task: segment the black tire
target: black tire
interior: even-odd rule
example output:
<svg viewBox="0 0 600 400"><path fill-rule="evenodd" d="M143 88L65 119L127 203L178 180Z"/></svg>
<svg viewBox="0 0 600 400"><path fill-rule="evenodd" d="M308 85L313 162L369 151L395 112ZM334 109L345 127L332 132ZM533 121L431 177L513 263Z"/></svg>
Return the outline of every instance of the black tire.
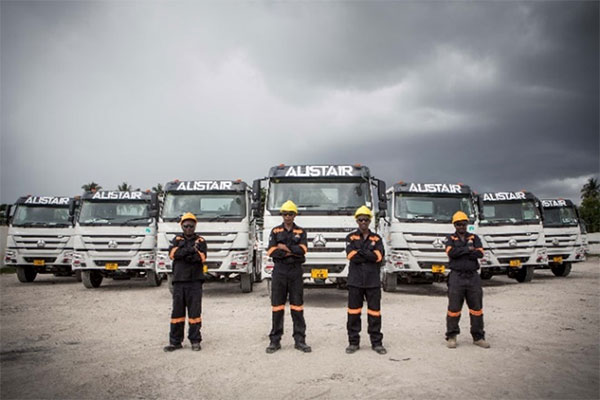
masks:
<svg viewBox="0 0 600 400"><path fill-rule="evenodd" d="M487 271L481 270L480 273L480 278L483 280L490 280L493 276L493 274L492 273Z"/></svg>
<svg viewBox="0 0 600 400"><path fill-rule="evenodd" d="M555 264L551 265L551 269L554 275L558 277L565 277L569 275L571 271L572 264L569 262L570 263Z"/></svg>
<svg viewBox="0 0 600 400"><path fill-rule="evenodd" d="M159 274L152 270L148 270L146 273L146 282L148 286L153 287L157 287L161 285L162 281L162 280Z"/></svg>
<svg viewBox="0 0 600 400"><path fill-rule="evenodd" d="M252 274L245 273L240 275L240 286L243 293L247 293L252 292L253 288L253 274Z"/></svg>
<svg viewBox="0 0 600 400"><path fill-rule="evenodd" d="M33 282L37 275L37 271L32 267L28 266L17 266L17 276L19 281L25 283L29 282Z"/></svg>
<svg viewBox="0 0 600 400"><path fill-rule="evenodd" d="M100 272L96 271L82 271L82 282L85 287L89 289L93 288L97 288L101 285L103 278L103 277Z"/></svg>
<svg viewBox="0 0 600 400"><path fill-rule="evenodd" d="M398 278L396 274L386 272L385 274L384 272L383 285L383 290L386 292L392 292L396 290L397 286L397 282Z"/></svg>
<svg viewBox="0 0 600 400"><path fill-rule="evenodd" d="M82 282L82 272L81 270L77 270L76 272L75 270L75 277L77 282Z"/></svg>
<svg viewBox="0 0 600 400"><path fill-rule="evenodd" d="M515 278L519 283L522 283L529 282L533 279L535 266L524 266L516 273Z"/></svg>

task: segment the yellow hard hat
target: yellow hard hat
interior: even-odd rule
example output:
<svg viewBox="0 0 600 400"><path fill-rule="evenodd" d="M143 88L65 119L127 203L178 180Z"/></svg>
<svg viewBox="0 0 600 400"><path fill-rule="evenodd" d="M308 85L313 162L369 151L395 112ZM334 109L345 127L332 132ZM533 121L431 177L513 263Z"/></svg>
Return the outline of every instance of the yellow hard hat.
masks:
<svg viewBox="0 0 600 400"><path fill-rule="evenodd" d="M455 222L462 221L467 221L468 223L469 219L468 217L464 212L460 211L458 211L453 215L452 220L453 225Z"/></svg>
<svg viewBox="0 0 600 400"><path fill-rule="evenodd" d="M186 220L192 220L197 223L197 219L195 215L193 213L187 212L182 216L180 220L180 224L181 224Z"/></svg>
<svg viewBox="0 0 600 400"><path fill-rule="evenodd" d="M296 205L293 201L289 200L284 203L283 204L280 209L280 212L292 212L296 214L298 214L298 210Z"/></svg>
<svg viewBox="0 0 600 400"><path fill-rule="evenodd" d="M371 219L373 218L373 215L370 209L364 205L362 206L356 210L355 215L354 213L355 218L358 218L358 216L363 215L368 216L370 220Z"/></svg>

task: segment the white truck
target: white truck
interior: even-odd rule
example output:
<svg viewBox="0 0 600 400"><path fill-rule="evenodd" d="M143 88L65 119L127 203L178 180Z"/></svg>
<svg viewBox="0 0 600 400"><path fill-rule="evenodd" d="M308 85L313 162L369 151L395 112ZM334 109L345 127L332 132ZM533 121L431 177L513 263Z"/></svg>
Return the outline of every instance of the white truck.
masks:
<svg viewBox="0 0 600 400"><path fill-rule="evenodd" d="M348 273L348 263L345 250L345 239L348 233L357 229L354 213L360 206L365 205L381 215L386 212L385 182L372 177L368 167L359 165L281 165L271 168L266 178L255 180L253 184L254 201L253 206L263 217L263 225L258 244L258 263L261 267L262 278L270 280L274 264L272 258L267 255L266 248L271 229L283 222L279 210L284 201L291 200L298 206L299 213L294 222L307 231L308 251L303 269L304 283L325 284L335 284L340 288L345 287ZM261 181L265 181L265 207L260 207ZM373 191L377 193L378 201L374 201ZM376 230L374 222L370 229Z"/></svg>
<svg viewBox="0 0 600 400"><path fill-rule="evenodd" d="M157 251L157 271L170 277L172 273L172 264L168 254L168 248L174 236L181 235L180 217L187 212L193 213L198 220L196 231L207 241L207 259L205 265L205 273L208 279L239 277L242 292L247 293L252 291L254 282L261 277L254 267L254 245L255 231L251 208L251 191L247 184L240 180L196 180L192 181L174 181L166 183L164 201L158 224Z"/></svg>
<svg viewBox="0 0 600 400"><path fill-rule="evenodd" d="M5 265L10 266L16 266L17 276L20 282L32 282L38 274L46 274L51 273L57 276L72 276L71 259L73 248L73 217L78 203L74 198L66 197L32 196L25 196L19 198L14 205L9 206L6 214L10 216L5 257Z"/></svg>
<svg viewBox="0 0 600 400"><path fill-rule="evenodd" d="M524 191L516 192L488 192L477 195L477 201L479 218L475 233L481 238L484 250L484 256L480 261L481 270L480 275L482 279L489 279L494 275L506 275L520 282L528 282L532 280L535 267L548 265L548 258L542 220L541 203L532 193Z"/></svg>
<svg viewBox="0 0 600 400"><path fill-rule="evenodd" d="M456 211L463 211L468 215L472 224L476 220L474 196L469 186L459 183L436 183L398 182L387 190L388 214L379 222L379 232L384 240L386 254L382 282L384 291L395 291L398 280L409 283L428 283L443 281L447 275L448 257L445 251L444 238L453 232L452 217ZM471 224L468 229L471 233L475 230L475 225Z"/></svg>
<svg viewBox="0 0 600 400"><path fill-rule="evenodd" d="M560 276L564 277L570 274L572 263L585 261L585 244L582 233L583 229L580 225L580 219L575 205L569 199L542 199L544 232L549 261L549 267L555 276Z"/></svg>
<svg viewBox="0 0 600 400"><path fill-rule="evenodd" d="M73 270L80 271L85 288L99 288L104 278L129 279L133 277L145 278L149 286L160 286L161 278L155 271L156 218L158 213L158 201L156 193L136 191L94 191L84 193L81 198L81 205L76 219L74 249L72 264Z"/></svg>

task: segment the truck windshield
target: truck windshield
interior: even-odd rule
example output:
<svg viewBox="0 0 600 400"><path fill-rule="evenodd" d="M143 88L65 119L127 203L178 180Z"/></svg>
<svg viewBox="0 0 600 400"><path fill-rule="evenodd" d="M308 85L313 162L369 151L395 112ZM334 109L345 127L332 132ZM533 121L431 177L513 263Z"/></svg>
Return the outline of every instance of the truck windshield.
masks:
<svg viewBox="0 0 600 400"><path fill-rule="evenodd" d="M162 219L169 222L176 221L185 213L190 212L196 215L197 219L220 220L241 220L246 214L246 204L244 195L237 193L204 193L167 193L162 210Z"/></svg>
<svg viewBox="0 0 600 400"><path fill-rule="evenodd" d="M67 226L71 225L69 218L69 209L64 207L32 206L19 205L16 210L12 220L12 225L24 227L29 226Z"/></svg>
<svg viewBox="0 0 600 400"><path fill-rule="evenodd" d="M578 220L577 215L573 207L553 207L551 208L543 208L544 216L544 220L543 225L547 227L574 226L578 226Z"/></svg>
<svg viewBox="0 0 600 400"><path fill-rule="evenodd" d="M149 205L145 202L125 202L121 201L117 202L101 201L103 202L93 201L83 201L82 203L78 221L81 225L149 225L152 220L149 214Z"/></svg>
<svg viewBox="0 0 600 400"><path fill-rule="evenodd" d="M533 201L514 201L510 202L492 202L484 203L483 208L483 212L481 217L480 224L484 225L489 224L536 224L540 222L540 215L538 209Z"/></svg>
<svg viewBox="0 0 600 400"><path fill-rule="evenodd" d="M299 181L295 180L281 182L271 181L267 205L268 210L272 212L278 212L283 203L288 200L292 200L297 206L300 212L307 214L314 212L331 212L347 214L351 214L359 207L366 204L371 205L371 197L368 182L364 181Z"/></svg>
<svg viewBox="0 0 600 400"><path fill-rule="evenodd" d="M463 211L473 220L475 216L473 211L473 207L471 197L467 196L448 196L416 194L397 193L395 204L395 217L401 221L417 222L422 221L444 223L451 223L453 214L457 211Z"/></svg>

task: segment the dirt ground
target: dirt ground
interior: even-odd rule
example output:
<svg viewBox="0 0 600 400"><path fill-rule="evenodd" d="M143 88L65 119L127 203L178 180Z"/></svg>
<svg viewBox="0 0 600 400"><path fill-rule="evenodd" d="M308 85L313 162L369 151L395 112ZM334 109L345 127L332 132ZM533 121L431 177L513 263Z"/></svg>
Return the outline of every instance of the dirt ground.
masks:
<svg viewBox="0 0 600 400"><path fill-rule="evenodd" d="M289 311L286 307L286 331L280 352L265 354L270 326L270 306L265 281L257 285L251 294L242 294L235 282L205 285L202 352L192 352L187 341L183 350L165 354L161 348L167 343L170 312L170 294L165 284L158 288L146 287L143 281L105 281L99 289L89 290L73 279L41 275L31 284L19 283L15 275L1 275L0 352L1 398L62 398L93 399L116 398L289 398L293 399L384 398L555 398L599 398L600 329L599 290L600 265L596 257L584 263L575 265L569 278L555 278L550 271L537 271L532 283L520 284L503 276L484 282L484 306L486 330L491 349L481 349L471 344L468 318L462 318L458 349L446 349L444 340L446 300L445 284L399 286L398 292L383 294L382 307L384 341L389 353L381 357L370 349L363 313L363 346L356 354L346 355L346 292L335 289L305 289L305 314L307 322L307 340L314 352L305 354L293 349Z"/></svg>

